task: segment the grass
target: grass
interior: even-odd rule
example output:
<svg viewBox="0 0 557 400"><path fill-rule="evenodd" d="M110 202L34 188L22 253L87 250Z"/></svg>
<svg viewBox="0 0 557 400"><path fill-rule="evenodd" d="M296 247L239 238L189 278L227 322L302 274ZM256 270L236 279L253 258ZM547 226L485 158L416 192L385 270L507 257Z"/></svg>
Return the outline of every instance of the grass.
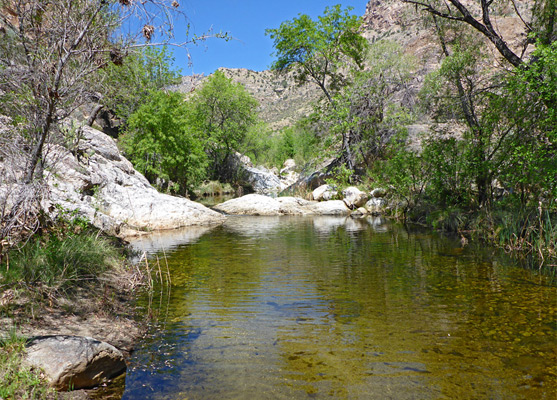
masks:
<svg viewBox="0 0 557 400"><path fill-rule="evenodd" d="M95 280L109 268L117 263L119 258L118 251L109 240L91 231L86 231L78 233L62 233L56 232L33 238L21 248L12 250L6 260L5 271L2 271L4 284L11 285L22 282L28 285L44 285L57 290L65 291L77 286L82 286L87 282Z"/></svg>
<svg viewBox="0 0 557 400"><path fill-rule="evenodd" d="M228 183L222 183L218 181L208 181L203 183L197 188L196 188L194 192L197 197L214 196L219 195L230 194L235 192L234 188Z"/></svg>
<svg viewBox="0 0 557 400"><path fill-rule="evenodd" d="M41 376L39 372L35 371L23 365L22 361L25 345L25 339L16 335L15 333L11 333L8 337L0 341L0 399L49 399L54 397L54 391L48 387L45 381Z"/></svg>

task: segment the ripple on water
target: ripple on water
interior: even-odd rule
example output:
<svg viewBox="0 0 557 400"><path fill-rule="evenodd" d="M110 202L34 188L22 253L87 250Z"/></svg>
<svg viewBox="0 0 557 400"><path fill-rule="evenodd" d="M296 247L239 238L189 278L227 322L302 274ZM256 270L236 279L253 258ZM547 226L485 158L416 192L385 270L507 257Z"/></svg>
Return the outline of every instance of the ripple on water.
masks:
<svg viewBox="0 0 557 400"><path fill-rule="evenodd" d="M172 243L168 261L172 276L172 286L158 302L151 299L150 308L159 317L132 357L123 399L290 399L321 398L386 399L490 398L494 399L555 398L557 370L555 308L556 288L544 278L512 265L504 256L460 248L460 242L430 234L414 233L379 219L263 217L231 218L223 225L200 235L181 233L185 241L168 237L164 243ZM139 300L147 307L149 298Z"/></svg>

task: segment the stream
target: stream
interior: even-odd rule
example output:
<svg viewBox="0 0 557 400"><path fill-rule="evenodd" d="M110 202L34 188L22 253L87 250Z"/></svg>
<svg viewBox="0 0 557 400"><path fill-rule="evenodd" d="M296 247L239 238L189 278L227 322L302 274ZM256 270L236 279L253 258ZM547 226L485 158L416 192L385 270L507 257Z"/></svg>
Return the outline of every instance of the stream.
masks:
<svg viewBox="0 0 557 400"><path fill-rule="evenodd" d="M511 259L491 249L462 246L460 240L427 231L413 231L380 218L312 217L230 217L222 227L196 227L142 238L133 245L161 259L163 283L151 296L144 294L138 301L145 315L151 316L148 333L134 352L119 395L128 399L554 399L557 392L557 289L553 279L519 266Z"/></svg>

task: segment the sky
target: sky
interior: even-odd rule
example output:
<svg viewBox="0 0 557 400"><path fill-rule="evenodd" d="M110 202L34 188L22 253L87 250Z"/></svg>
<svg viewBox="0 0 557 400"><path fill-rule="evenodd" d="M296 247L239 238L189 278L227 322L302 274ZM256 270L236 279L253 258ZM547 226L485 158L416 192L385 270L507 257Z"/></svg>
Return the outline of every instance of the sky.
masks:
<svg viewBox="0 0 557 400"><path fill-rule="evenodd" d="M190 21L192 31L199 35L211 29L215 32L228 32L234 39L227 42L219 39L211 39L200 45L188 47L193 65L189 68L187 53L184 49L174 48L175 67L182 69L182 75L201 74L209 75L219 67L236 68L245 68L257 71L268 70L273 60L273 41L264 33L267 28L278 28L281 22L295 18L301 13L309 15L314 19L323 14L325 7L341 4L343 8L350 6L354 8L352 13L359 16L364 14L367 0L205 0L181 0L180 4ZM185 31L182 23L175 26L177 37Z"/></svg>

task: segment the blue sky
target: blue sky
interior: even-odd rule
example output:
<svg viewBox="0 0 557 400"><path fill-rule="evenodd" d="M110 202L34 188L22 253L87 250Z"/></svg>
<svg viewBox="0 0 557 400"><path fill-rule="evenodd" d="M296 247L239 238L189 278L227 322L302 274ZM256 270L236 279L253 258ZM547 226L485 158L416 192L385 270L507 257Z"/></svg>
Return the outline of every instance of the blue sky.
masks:
<svg viewBox="0 0 557 400"><path fill-rule="evenodd" d="M215 32L228 32L236 39L227 42L214 38L199 46L189 48L193 64L192 68L188 67L187 53L181 49L174 48L175 66L181 69L183 75L204 73L208 75L221 66L231 68L246 68L258 71L268 69L273 60L271 56L273 49L271 39L265 35L265 28L278 28L281 22L295 18L301 13L310 15L314 19L323 13L325 7L340 4L344 7L350 6L354 8L352 13L359 16L364 14L367 0L249 0L181 0L181 9L187 14L194 32L200 34L207 31L212 27ZM178 25L176 34L180 36L180 29Z"/></svg>

